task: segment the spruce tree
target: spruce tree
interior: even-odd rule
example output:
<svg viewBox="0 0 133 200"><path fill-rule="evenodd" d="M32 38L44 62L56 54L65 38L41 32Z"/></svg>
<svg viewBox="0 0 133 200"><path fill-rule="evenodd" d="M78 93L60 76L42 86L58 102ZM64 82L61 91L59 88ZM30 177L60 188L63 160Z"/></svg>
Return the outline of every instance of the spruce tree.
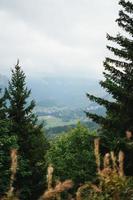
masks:
<svg viewBox="0 0 133 200"><path fill-rule="evenodd" d="M15 135L11 135L9 129L10 131L10 123L8 119L7 121L6 114L6 100L4 95L0 93L1 98L0 99L0 199L4 196L7 191L9 187L10 179L10 163L10 152L12 148L17 148L17 139Z"/></svg>
<svg viewBox="0 0 133 200"><path fill-rule="evenodd" d="M107 39L115 44L114 46L107 46L107 49L113 54L112 58L108 57L105 59L104 66L105 69L103 73L105 78L100 84L112 97L112 101L105 99L89 94L87 94L88 98L92 101L97 103L102 106L106 108L106 116L101 116L93 113L87 112L87 116L97 123L101 125L101 129L100 133L106 147L110 147L111 150L117 147L119 139L125 137L125 131L130 128L133 124L133 3L130 1L120 0L119 3L122 7L119 13L119 17L116 21L119 27L122 28L122 33L119 33L115 36L111 36L107 33Z"/></svg>
<svg viewBox="0 0 133 200"><path fill-rule="evenodd" d="M14 134L16 134L18 139L18 143L19 149L18 151L19 157L18 171L15 186L16 190L20 192L19 193L20 199L28 200L32 199L32 200L36 199L40 195L44 188L45 184L45 172L46 168L45 163L45 156L47 148L47 141L45 137L44 133L42 129L42 124L38 126L37 118L33 111L35 105L34 100L30 101L30 97L31 91L27 89L26 84L26 77L23 71L19 65L18 61L17 64L12 71L12 77L7 90L6 91L6 96L8 100L8 117L12 124L10 131Z"/></svg>

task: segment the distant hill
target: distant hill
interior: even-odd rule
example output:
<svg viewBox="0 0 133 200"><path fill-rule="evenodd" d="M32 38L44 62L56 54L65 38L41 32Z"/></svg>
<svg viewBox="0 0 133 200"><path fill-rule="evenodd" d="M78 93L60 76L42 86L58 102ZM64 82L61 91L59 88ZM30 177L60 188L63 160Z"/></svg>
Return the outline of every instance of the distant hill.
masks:
<svg viewBox="0 0 133 200"><path fill-rule="evenodd" d="M0 86L1 94L2 94L5 88L6 87L7 87L8 82L8 78L5 76L4 75L0 74Z"/></svg>
<svg viewBox="0 0 133 200"><path fill-rule="evenodd" d="M59 107L63 106L67 106L73 108L85 108L90 103L86 96L86 92L97 95L102 97L106 95L104 91L102 89L99 84L99 80L97 79L88 78L68 77L46 77L44 78L33 78L27 79L28 86L32 91L32 97L36 100L37 104L38 105L46 107L59 106ZM0 87L3 91L6 86L7 86L8 82L8 78L0 73Z"/></svg>
<svg viewBox="0 0 133 200"><path fill-rule="evenodd" d="M66 132L73 128L74 128L78 125L76 124L72 124L74 125L61 126L57 127L59 126L52 128L50 128L45 130L47 135L47 136L52 138L58 135L64 133L62 132ZM82 122L82 124L90 130L94 130L100 127L95 123L93 122Z"/></svg>
<svg viewBox="0 0 133 200"><path fill-rule="evenodd" d="M88 92L97 95L101 96L105 96L105 93L100 86L97 79L85 78L74 78L64 77L66 78L60 77L47 77L49 78L33 79L28 80L28 84L29 86L32 90L32 96L36 98L37 103L47 107L54 105L52 106L61 106L76 107L83 108L87 106L89 102L89 101L86 97L86 93Z"/></svg>
<svg viewBox="0 0 133 200"><path fill-rule="evenodd" d="M36 114L38 115L39 121L45 121L46 126L48 135L57 134L76 126L77 122L80 121L85 124L92 129L97 127L97 125L89 120L83 111L87 110L93 113L96 113L100 115L105 115L105 109L93 102L90 102L86 96L86 92L87 93L93 94L97 96L104 97L109 100L110 98L102 89L99 84L99 80L97 79L86 78L54 77L48 77L44 78L37 79L33 78L31 79L27 79L28 88L32 90L32 98L35 99L37 105L35 109ZM8 79L6 76L0 75L0 87L3 92L8 83Z"/></svg>

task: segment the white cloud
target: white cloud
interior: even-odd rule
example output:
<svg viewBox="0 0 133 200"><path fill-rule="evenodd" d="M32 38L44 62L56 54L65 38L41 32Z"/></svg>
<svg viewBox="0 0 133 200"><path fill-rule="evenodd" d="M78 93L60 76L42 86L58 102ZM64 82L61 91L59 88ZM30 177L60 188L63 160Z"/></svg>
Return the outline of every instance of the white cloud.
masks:
<svg viewBox="0 0 133 200"><path fill-rule="evenodd" d="M116 0L99 0L101 1L93 0L94 1L86 0L30 0L26 1L26 0L21 1L15 0L10 1L6 0L0 0L0 25L1 29L0 34L0 71L5 74L9 72L10 68L14 65L17 58L20 58L21 63L26 73L31 76L60 75L77 75L100 76L102 69L102 62L105 56L106 32L113 32L115 25L114 20L117 15L118 9Z"/></svg>

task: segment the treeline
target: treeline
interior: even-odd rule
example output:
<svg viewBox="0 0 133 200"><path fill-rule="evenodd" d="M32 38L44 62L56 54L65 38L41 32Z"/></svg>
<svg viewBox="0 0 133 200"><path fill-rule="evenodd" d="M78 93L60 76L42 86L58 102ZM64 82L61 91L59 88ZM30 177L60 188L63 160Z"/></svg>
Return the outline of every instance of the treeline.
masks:
<svg viewBox="0 0 133 200"><path fill-rule="evenodd" d="M59 134L63 134L61 133L67 132L74 128L76 128L77 124L75 124L71 125L59 126L46 129L46 133L47 137L52 138L58 135ZM98 129L99 125L94 122L90 121L91 122L82 122L82 126L83 125L89 129L90 130L94 130Z"/></svg>
<svg viewBox="0 0 133 200"><path fill-rule="evenodd" d="M87 116L99 125L98 132L90 131L79 123L76 128L72 129L53 140L48 140L44 134L43 124L39 124L33 110L35 105L34 101L30 100L30 95L31 91L26 88L25 75L18 63L12 71L12 76L8 86L0 100L0 197L6 199L8 189L19 199L26 200L32 200L42 199L72 199L77 198L77 200L119 200L132 199L133 175L133 130L132 126L133 122L133 3L125 0L120 0L119 3L122 7L119 13L119 18L116 20L118 24L124 31L123 35L119 33L115 36L106 35L108 40L115 42L114 47L108 45L107 48L114 54L112 58L107 57L104 63L104 75L105 79L99 83L108 93L112 95L113 102L88 94L87 95L89 99L98 103L106 108L106 116L101 116L92 113L86 112ZM17 165L12 165L13 159L15 163L14 155L17 160ZM100 149L99 148L99 139L95 140L97 137L100 138ZM48 166L48 175L46 179L47 170ZM10 200L15 198L11 196ZM48 189L46 193L44 191Z"/></svg>

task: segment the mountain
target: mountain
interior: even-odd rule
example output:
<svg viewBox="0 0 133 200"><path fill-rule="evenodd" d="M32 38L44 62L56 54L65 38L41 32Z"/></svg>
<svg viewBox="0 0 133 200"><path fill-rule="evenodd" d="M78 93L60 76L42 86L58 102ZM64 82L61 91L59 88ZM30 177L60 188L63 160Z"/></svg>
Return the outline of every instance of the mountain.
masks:
<svg viewBox="0 0 133 200"><path fill-rule="evenodd" d="M94 103L88 101L86 94L87 92L102 97L109 98L105 92L102 89L99 84L99 79L85 78L59 77L46 77L44 78L33 78L27 79L28 88L30 88L32 92L32 97L36 102L36 106L35 111L38 116L39 121L45 121L45 127L47 130L48 134L54 134L59 133L71 127L75 127L76 123L80 121L85 124L87 124L91 128L96 128L97 126L88 119L86 117L84 111L87 110L94 112L101 115L105 115L105 109L99 106ZM0 87L3 92L8 83L8 79L6 76L0 75Z"/></svg>
<svg viewBox="0 0 133 200"><path fill-rule="evenodd" d="M8 78L5 76L4 75L0 74L0 89L2 94L4 91L5 87L7 87L8 82Z"/></svg>
<svg viewBox="0 0 133 200"><path fill-rule="evenodd" d="M105 95L105 93L101 88L99 85L99 80L95 79L84 78L56 77L44 77L46 78L34 79L29 79L28 82L29 87L32 89L32 94L36 101L40 104L44 106L54 106L61 106L76 107L83 108L87 106L89 102L85 95L87 92L98 95L103 96Z"/></svg>
<svg viewBox="0 0 133 200"><path fill-rule="evenodd" d="M102 96L102 97L106 95L99 85L99 80L97 79L88 78L68 77L45 77L41 78L31 78L27 79L28 86L32 91L32 97L36 100L37 104L37 105L49 107L56 106L62 107L60 106L65 106L73 108L75 107L78 108L85 108L90 103L86 97L86 93L88 92L93 94L96 95ZM8 78L0 73L0 87L3 91L6 86L7 86L8 82Z"/></svg>

